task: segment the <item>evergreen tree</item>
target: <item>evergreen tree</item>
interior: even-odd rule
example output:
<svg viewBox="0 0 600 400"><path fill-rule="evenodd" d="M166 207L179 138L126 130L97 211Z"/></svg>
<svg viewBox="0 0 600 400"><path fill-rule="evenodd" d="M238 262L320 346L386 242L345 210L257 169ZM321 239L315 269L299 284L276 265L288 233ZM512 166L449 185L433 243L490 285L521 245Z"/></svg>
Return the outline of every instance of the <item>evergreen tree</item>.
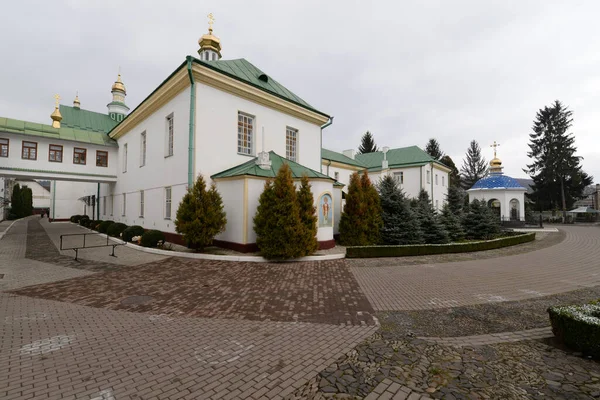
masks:
<svg viewBox="0 0 600 400"><path fill-rule="evenodd" d="M303 175L297 196L299 207L299 213L302 224L304 228L302 240L306 255L309 255L318 250L317 232L318 228L318 218L316 214L316 207L314 203L314 199L309 181L307 176Z"/></svg>
<svg viewBox="0 0 600 400"><path fill-rule="evenodd" d="M444 155L440 148L439 142L434 138L431 138L427 143L425 148L425 152L430 155L430 156L436 160L441 160Z"/></svg>
<svg viewBox="0 0 600 400"><path fill-rule="evenodd" d="M484 240L493 239L496 234L500 231L500 222L498 217L492 211L484 200L479 200L475 199L470 204L468 211L464 214L463 221L463 227L465 231L467 239Z"/></svg>
<svg viewBox="0 0 600 400"><path fill-rule="evenodd" d="M372 134L368 131L362 136L361 140L361 144L359 147L359 153L362 154L375 152L379 151L376 145Z"/></svg>
<svg viewBox="0 0 600 400"><path fill-rule="evenodd" d="M343 212L341 215L339 227L340 241L343 246L361 246L369 244L366 234L367 230L366 226L367 222L365 208L364 196L360 178L357 172L351 174Z"/></svg>
<svg viewBox="0 0 600 400"><path fill-rule="evenodd" d="M380 198L378 192L369 179L366 169L361 176L361 185L363 194L366 225L366 236L367 240L370 245L378 244L380 241L380 233L382 225Z"/></svg>
<svg viewBox="0 0 600 400"><path fill-rule="evenodd" d="M448 233L449 237L452 242L457 242L463 240L465 237L465 232L463 228L461 218L460 216L461 214L453 212L448 202L443 207L442 213L440 217L441 222L445 229Z"/></svg>
<svg viewBox="0 0 600 400"><path fill-rule="evenodd" d="M210 245L215 236L225 230L227 219L223 207L222 199L213 183L208 191L203 176L199 175L193 187L188 189L181 202L176 213L175 226L177 232L181 234L189 247L197 250L201 250L205 247Z"/></svg>
<svg viewBox="0 0 600 400"><path fill-rule="evenodd" d="M265 189L259 199L259 205L254 220L254 228L257 235L257 244L262 256L268 259L288 259L301 257L308 254L305 244L302 240L305 229L300 218L299 207L291 170L288 164L284 163L280 168L272 186L269 181L265 185Z"/></svg>
<svg viewBox="0 0 600 400"><path fill-rule="evenodd" d="M451 169L451 171L449 174L449 187L458 187L461 185L461 181L460 174L452 158L448 155L444 155L440 160L444 165Z"/></svg>
<svg viewBox="0 0 600 400"><path fill-rule="evenodd" d="M528 156L534 160L528 165L526 170L533 180L533 193L530 197L535 200L540 211L544 209L562 209L564 221L566 218L566 211L573 206L574 202L583 196L583 191L586 186L592 183L593 179L583 171L580 162L582 158L575 155L576 151L573 134L569 132L573 124L572 112L557 100L549 107L545 107L537 112L530 139Z"/></svg>
<svg viewBox="0 0 600 400"><path fill-rule="evenodd" d="M463 209L465 204L465 200L464 191L457 187L448 187L448 193L446 198L448 206L451 212L455 214L459 217L461 217L463 213Z"/></svg>
<svg viewBox="0 0 600 400"><path fill-rule="evenodd" d="M394 245L417 244L422 243L423 239L418 220L414 212L412 211L404 194L393 177L387 175L379 182L379 191L382 213L381 243L388 245Z"/></svg>
<svg viewBox="0 0 600 400"><path fill-rule="evenodd" d="M27 187L28 186L23 186L21 189L21 197L22 211L23 215L21 216L29 216L33 214L33 199L32 192L31 188Z"/></svg>
<svg viewBox="0 0 600 400"><path fill-rule="evenodd" d="M419 223L425 243L432 244L439 244L448 243L449 241L448 233L440 222L437 216L430 200L427 192L422 189L419 194L419 197L417 203L417 212Z"/></svg>
<svg viewBox="0 0 600 400"><path fill-rule="evenodd" d="M482 157L481 153L481 149L477 141L472 140L466 154L466 157L461 168L461 182L464 189L468 190L480 179L487 176L488 170L487 164L485 158Z"/></svg>
<svg viewBox="0 0 600 400"><path fill-rule="evenodd" d="M16 218L22 218L24 215L23 205L20 185L18 183L14 185L11 197L11 213L15 215Z"/></svg>

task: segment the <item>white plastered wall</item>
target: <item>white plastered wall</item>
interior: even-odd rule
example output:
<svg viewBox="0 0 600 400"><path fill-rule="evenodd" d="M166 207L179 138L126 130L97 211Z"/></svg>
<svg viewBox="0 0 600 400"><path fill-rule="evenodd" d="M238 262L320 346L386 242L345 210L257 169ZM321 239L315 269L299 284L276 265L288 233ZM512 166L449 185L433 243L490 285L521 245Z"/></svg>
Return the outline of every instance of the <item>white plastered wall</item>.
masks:
<svg viewBox="0 0 600 400"><path fill-rule="evenodd" d="M248 179L246 178L231 180L221 180L216 183L217 189L223 200L224 210L226 213L227 222L225 231L217 236L215 239L230 242L244 244L243 222L244 220L244 186Z"/></svg>
<svg viewBox="0 0 600 400"><path fill-rule="evenodd" d="M85 206L84 202L77 199L87 196L97 195L97 183L93 183L65 181L51 181L51 199L50 206L51 218L56 219L68 219L74 215L87 215L92 219L96 219L95 214L92 214L93 210L92 206Z"/></svg>
<svg viewBox="0 0 600 400"><path fill-rule="evenodd" d="M519 203L519 219L524 222L525 218L525 201L524 196L525 190L492 189L486 190L468 190L469 202L475 199L488 201L495 199L500 202L500 217L504 220L510 220L510 201L515 198Z"/></svg>

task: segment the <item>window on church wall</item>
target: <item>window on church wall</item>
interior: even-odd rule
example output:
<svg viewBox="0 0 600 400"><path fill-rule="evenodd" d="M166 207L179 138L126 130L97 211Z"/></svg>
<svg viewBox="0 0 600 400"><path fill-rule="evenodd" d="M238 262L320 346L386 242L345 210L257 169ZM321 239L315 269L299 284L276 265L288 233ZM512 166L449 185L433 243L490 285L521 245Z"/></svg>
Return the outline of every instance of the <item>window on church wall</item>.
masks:
<svg viewBox="0 0 600 400"><path fill-rule="evenodd" d="M122 212L122 216L125 216L126 214L126 202L127 196L126 198L126 193L123 193L123 197Z"/></svg>
<svg viewBox="0 0 600 400"><path fill-rule="evenodd" d="M435 203L435 208L438 209L439 209L439 200L436 200Z"/></svg>
<svg viewBox="0 0 600 400"><path fill-rule="evenodd" d="M144 192L142 189L140 192L140 217L143 218L144 216Z"/></svg>
<svg viewBox="0 0 600 400"><path fill-rule="evenodd" d="M126 173L127 171L127 164L128 148L128 144L124 144L123 149L123 173Z"/></svg>
<svg viewBox="0 0 600 400"><path fill-rule="evenodd" d="M446 177L442 176L442 186L445 186L445 178Z"/></svg>
<svg viewBox="0 0 600 400"><path fill-rule="evenodd" d="M238 112L238 154L251 155L253 154L254 121L254 117L249 115Z"/></svg>
<svg viewBox="0 0 600 400"><path fill-rule="evenodd" d="M9 153L9 139L0 138L0 157L8 157Z"/></svg>
<svg viewBox="0 0 600 400"><path fill-rule="evenodd" d="M165 218L167 219L171 219L171 204L172 188L170 187L166 187L165 190Z"/></svg>
<svg viewBox="0 0 600 400"><path fill-rule="evenodd" d="M400 172L395 172L394 174L394 178L398 184L403 184L404 182L403 177L403 173L402 171Z"/></svg>
<svg viewBox="0 0 600 400"><path fill-rule="evenodd" d="M426 171L426 175L427 183L429 184L431 182L430 171Z"/></svg>
<svg viewBox="0 0 600 400"><path fill-rule="evenodd" d="M107 198L105 195L103 198L103 215L107 215Z"/></svg>
<svg viewBox="0 0 600 400"><path fill-rule="evenodd" d="M35 160L37 160L37 142L22 141L22 159Z"/></svg>
<svg viewBox="0 0 600 400"><path fill-rule="evenodd" d="M96 151L96 166L103 167L107 167L108 165L108 152L106 151Z"/></svg>
<svg viewBox="0 0 600 400"><path fill-rule="evenodd" d="M435 174L435 185L438 185L438 174Z"/></svg>
<svg viewBox="0 0 600 400"><path fill-rule="evenodd" d="M141 167L145 166L146 160L146 133L145 131L141 133L141 140L140 159L140 167Z"/></svg>
<svg viewBox="0 0 600 400"><path fill-rule="evenodd" d="M339 181L339 172L334 172L334 179L337 181Z"/></svg>
<svg viewBox="0 0 600 400"><path fill-rule="evenodd" d="M111 201L110 208L110 215L113 216L114 210L114 195L111 195L110 197Z"/></svg>
<svg viewBox="0 0 600 400"><path fill-rule="evenodd" d="M62 163L63 157L63 146L61 145L51 145L53 144L49 145L49 156L48 160L51 162L57 162Z"/></svg>
<svg viewBox="0 0 600 400"><path fill-rule="evenodd" d="M165 155L166 157L174 155L174 116L175 115L171 114L166 117L166 144Z"/></svg>
<svg viewBox="0 0 600 400"><path fill-rule="evenodd" d="M298 130L288 127L286 129L286 158L292 161L297 162L297 142Z"/></svg>
<svg viewBox="0 0 600 400"><path fill-rule="evenodd" d="M73 158L73 164L86 165L87 151L87 150L83 148L79 148L75 147L74 149Z"/></svg>

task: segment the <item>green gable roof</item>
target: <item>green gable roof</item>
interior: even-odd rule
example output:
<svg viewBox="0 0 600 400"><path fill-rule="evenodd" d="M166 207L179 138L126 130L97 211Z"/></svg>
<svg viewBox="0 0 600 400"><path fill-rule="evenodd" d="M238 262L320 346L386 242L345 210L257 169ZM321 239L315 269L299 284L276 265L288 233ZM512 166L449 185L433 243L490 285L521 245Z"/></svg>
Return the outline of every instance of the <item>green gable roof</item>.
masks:
<svg viewBox="0 0 600 400"><path fill-rule="evenodd" d="M322 151L322 159L328 160L345 164L364 168L365 166L360 162L355 159L348 157L343 154L323 148Z"/></svg>
<svg viewBox="0 0 600 400"><path fill-rule="evenodd" d="M0 117L0 132L4 132L20 134L33 137L43 137L51 139L73 141L104 146L117 146L117 142L109 138L107 133L90 131L61 126L61 128L54 128L49 125L41 124L7 118Z"/></svg>
<svg viewBox="0 0 600 400"><path fill-rule="evenodd" d="M280 156L270 150L269 155L271 163L270 169L261 169L256 163L257 158L254 158L244 163L211 176L212 179L227 178L241 176L254 176L268 178L274 178L276 175L280 167L285 163L289 165L292 172L293 179L294 178L300 179L303 175L307 175L308 178L320 178L334 181L334 179L328 176Z"/></svg>
<svg viewBox="0 0 600 400"><path fill-rule="evenodd" d="M408 167L425 165L432 162L447 168L445 165L434 159L428 154L417 146L412 146L403 148L391 149L388 151L386 156L389 168L400 167ZM383 152L379 151L374 153L358 154L355 158L364 165L371 171L381 170L383 158Z"/></svg>
<svg viewBox="0 0 600 400"><path fill-rule="evenodd" d="M317 110L301 98L282 85L270 76L266 74L248 61L244 59L204 61L194 58L194 61L202 65L228 76L241 81L269 93L307 109L327 117L328 115Z"/></svg>
<svg viewBox="0 0 600 400"><path fill-rule="evenodd" d="M117 125L117 121L113 120L109 115L63 105L60 105L59 109L62 116L61 127L75 128L86 131L108 133L113 127Z"/></svg>

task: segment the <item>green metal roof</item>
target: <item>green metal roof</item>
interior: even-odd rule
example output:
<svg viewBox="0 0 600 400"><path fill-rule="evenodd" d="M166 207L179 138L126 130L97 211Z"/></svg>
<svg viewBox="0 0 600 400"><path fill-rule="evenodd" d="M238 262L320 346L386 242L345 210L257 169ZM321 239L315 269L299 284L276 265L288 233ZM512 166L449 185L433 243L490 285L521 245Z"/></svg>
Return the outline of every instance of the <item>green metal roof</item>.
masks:
<svg viewBox="0 0 600 400"><path fill-rule="evenodd" d="M323 148L321 154L322 152L322 159L333 161L345 164L364 168L365 166L360 162L355 159L348 157L343 154Z"/></svg>
<svg viewBox="0 0 600 400"><path fill-rule="evenodd" d="M271 168L266 170L259 167L256 163L257 158L253 158L247 162L213 175L210 177L213 179L225 178L241 176L254 176L268 178L274 178L281 166L285 163L289 165L291 169L293 178L300 179L304 174L309 178L320 178L334 181L334 179L328 176L280 156L270 150L269 155L271 163Z"/></svg>
<svg viewBox="0 0 600 400"><path fill-rule="evenodd" d="M327 117L328 115L317 110L301 98L282 85L270 76L266 74L248 61L244 59L204 61L194 58L194 61L204 66L258 88L269 93Z"/></svg>
<svg viewBox="0 0 600 400"><path fill-rule="evenodd" d="M61 127L75 128L81 130L97 132L108 133L113 127L117 125L117 121L113 120L109 115L86 110L82 109L78 109L70 106L60 105L59 109L62 116Z"/></svg>
<svg viewBox="0 0 600 400"><path fill-rule="evenodd" d="M107 134L103 132L88 131L84 130L61 126L61 128L54 128L49 125L41 124L7 118L0 117L0 132L5 132L26 135L24 136L43 137L50 139L73 141L104 146L112 146L117 147L117 142L109 138Z"/></svg>
<svg viewBox="0 0 600 400"><path fill-rule="evenodd" d="M425 165L432 162L441 166L448 168L440 162L435 160L428 154L417 146L411 146L402 148L392 149L388 151L386 156L389 168L400 167L408 167ZM382 151L380 151L371 153L359 154L355 158L370 170L375 171L381 169L384 156Z"/></svg>

